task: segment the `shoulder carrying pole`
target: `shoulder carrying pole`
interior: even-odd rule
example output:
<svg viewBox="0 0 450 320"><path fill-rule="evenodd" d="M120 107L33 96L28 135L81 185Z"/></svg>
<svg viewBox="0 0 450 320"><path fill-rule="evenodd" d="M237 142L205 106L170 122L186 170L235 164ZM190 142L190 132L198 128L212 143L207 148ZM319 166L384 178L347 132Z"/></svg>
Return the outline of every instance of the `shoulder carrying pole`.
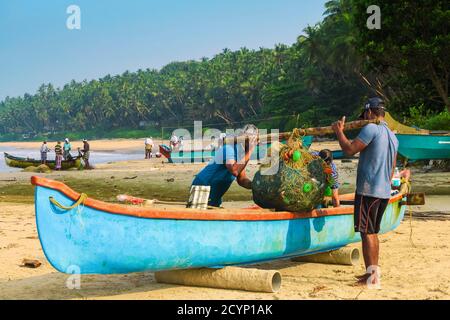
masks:
<svg viewBox="0 0 450 320"><path fill-rule="evenodd" d="M302 129L298 129L301 136L318 136L330 134L335 133L331 126L326 126L324 127L315 127ZM350 122L344 124L344 131L359 129L370 123L379 124L379 120L359 120ZM284 132L277 134L272 134L260 135L258 139L265 141L270 141L278 139L283 140L289 138L292 134L292 132ZM229 144L239 142L244 142L247 136L243 135L238 137L230 137L225 139L225 143Z"/></svg>

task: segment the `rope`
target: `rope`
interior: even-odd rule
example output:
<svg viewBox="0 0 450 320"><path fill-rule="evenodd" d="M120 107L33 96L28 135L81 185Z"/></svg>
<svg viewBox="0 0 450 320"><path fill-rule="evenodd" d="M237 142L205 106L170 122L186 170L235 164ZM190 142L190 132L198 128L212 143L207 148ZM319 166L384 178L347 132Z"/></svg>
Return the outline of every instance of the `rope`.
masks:
<svg viewBox="0 0 450 320"><path fill-rule="evenodd" d="M409 205L408 212L409 210L410 220L410 235L409 240L412 246L412 247L416 247L416 246L413 241L412 238L413 233L412 220L413 216L412 218L412 210Z"/></svg>
<svg viewBox="0 0 450 320"><path fill-rule="evenodd" d="M294 128L292 132L291 137L294 139L296 139L300 137L300 129L296 128Z"/></svg>
<svg viewBox="0 0 450 320"><path fill-rule="evenodd" d="M408 211L410 219L410 233L409 240L413 248L417 246L414 244L412 237L413 235L413 230L412 221L413 219L411 206L408 206ZM406 184L406 189L405 195L411 193L412 187L412 185L410 181L405 181L402 177L402 183L405 184Z"/></svg>
<svg viewBox="0 0 450 320"><path fill-rule="evenodd" d="M53 197L49 197L50 202L59 208L63 210L71 210L79 206L79 205L84 203L84 202L87 198L88 197L87 194L83 193L82 192L79 198L73 205L69 206L65 206L61 204L55 199Z"/></svg>
<svg viewBox="0 0 450 320"><path fill-rule="evenodd" d="M300 128L294 128L292 131L291 137L293 137L295 139L302 138L306 136L306 131L304 129Z"/></svg>

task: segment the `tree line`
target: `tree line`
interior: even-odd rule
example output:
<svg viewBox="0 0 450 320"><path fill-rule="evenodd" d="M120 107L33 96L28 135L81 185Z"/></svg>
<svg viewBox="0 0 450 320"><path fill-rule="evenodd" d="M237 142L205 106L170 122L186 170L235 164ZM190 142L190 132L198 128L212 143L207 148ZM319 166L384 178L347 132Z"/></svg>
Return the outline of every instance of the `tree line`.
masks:
<svg viewBox="0 0 450 320"><path fill-rule="evenodd" d="M4 99L0 104L0 136L12 136L26 134L36 135L46 132L72 132L94 130L105 132L120 128L138 128L146 124L158 127L191 125L193 120L203 120L206 126L210 123L221 123L225 127L232 127L236 122L253 121L260 126L286 130L296 126L325 125L343 115L351 117L357 114L364 100L369 96L380 95L387 101L390 110L403 122L443 129L450 128L449 77L449 30L450 12L446 1L416 0L398 2L386 0L377 1L381 11L381 30L369 30L366 25L368 15L366 10L372 1L360 0L334 0L326 3L323 21L315 25L307 27L294 44L252 50L245 48L236 51L224 50L210 59L204 58L198 61L172 62L159 70L149 69L80 82L73 81L57 89L51 84L42 84L35 94ZM257 120L271 117L275 120Z"/></svg>

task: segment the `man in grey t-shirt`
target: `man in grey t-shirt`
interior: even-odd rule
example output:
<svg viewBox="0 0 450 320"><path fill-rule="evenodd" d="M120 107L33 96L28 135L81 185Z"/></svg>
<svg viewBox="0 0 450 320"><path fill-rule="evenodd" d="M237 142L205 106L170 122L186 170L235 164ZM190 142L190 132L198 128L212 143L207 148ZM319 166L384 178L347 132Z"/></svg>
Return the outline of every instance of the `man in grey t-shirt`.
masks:
<svg viewBox="0 0 450 320"><path fill-rule="evenodd" d="M343 151L350 156L360 152L358 167L354 211L354 221L355 231L361 233L364 260L366 268L366 273L358 278L360 284L365 284L371 275L372 284L378 284L379 278L378 266L379 248L378 234L382 218L390 197L392 175L396 160L398 147L398 141L394 134L388 127L384 119L384 101L376 97L368 100L365 105L362 117L366 120L379 120L379 124L369 124L364 127L355 140L351 142L347 139L343 131L345 117L332 125Z"/></svg>

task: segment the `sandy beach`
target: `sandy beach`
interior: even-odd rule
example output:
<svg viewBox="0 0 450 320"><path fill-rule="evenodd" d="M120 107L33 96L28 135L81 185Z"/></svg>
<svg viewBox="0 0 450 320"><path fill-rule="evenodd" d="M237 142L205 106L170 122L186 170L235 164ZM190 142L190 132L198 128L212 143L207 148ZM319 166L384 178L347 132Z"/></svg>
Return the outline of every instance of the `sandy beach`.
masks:
<svg viewBox="0 0 450 320"><path fill-rule="evenodd" d="M144 149L144 139L101 139L99 140L95 140L89 141L90 146L92 150L103 151L130 152ZM39 150L42 142L31 141L33 142L0 142L0 147L5 146L17 148L30 149L34 149ZM82 141L71 141L72 149L75 150L83 147ZM56 145L56 141L47 141L50 148ZM155 146L163 142L160 140L154 139Z"/></svg>
<svg viewBox="0 0 450 320"><path fill-rule="evenodd" d="M72 290L66 287L68 275L57 272L46 259L39 242L35 223L33 189L29 182L32 173L22 172L0 173L0 276L0 299L450 299L450 172L434 171L427 172L413 168L413 191L426 193L426 206L411 206L400 226L392 232L380 236L381 246L380 262L382 275L382 290L371 290L365 287L353 287L354 277L364 271L362 260L357 266L343 266L293 262L287 259L253 266L258 268L279 270L283 277L281 290L277 293L262 293L160 284L156 282L152 273L139 273L123 275L90 275L81 277L81 288ZM148 160L136 160L98 164L95 170L56 172L40 175L65 182L75 190L87 192L89 196L106 201L116 201L116 195L122 193L163 200L186 200L189 186L194 176L205 164L168 164L163 158ZM91 142L91 149L126 153L142 149L143 140L124 139L120 140L100 140ZM357 160L349 162L336 161L340 174L341 192L354 192ZM251 203L251 193L234 184L225 197L225 208L247 207ZM39 148L39 142L0 143L0 145L18 148ZM39 268L33 269L20 266L24 258L39 260L42 264ZM325 147L337 149L336 143L316 143L311 147L316 150ZM248 170L250 177L256 171L257 167L254 163Z"/></svg>

